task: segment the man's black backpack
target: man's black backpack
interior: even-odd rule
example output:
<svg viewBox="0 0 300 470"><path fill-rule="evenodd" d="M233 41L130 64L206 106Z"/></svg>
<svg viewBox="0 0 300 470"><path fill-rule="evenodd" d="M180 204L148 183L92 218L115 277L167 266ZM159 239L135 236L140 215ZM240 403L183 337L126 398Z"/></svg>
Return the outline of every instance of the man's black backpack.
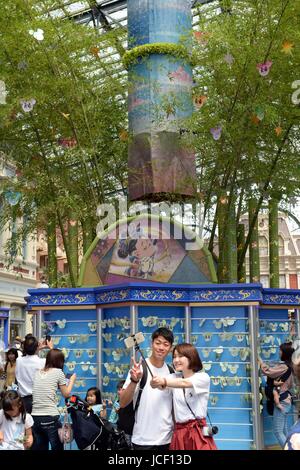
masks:
<svg viewBox="0 0 300 470"><path fill-rule="evenodd" d="M274 386L274 381L280 381L285 382L290 376L292 372L292 368L288 366L288 368L286 372L280 376L274 379L267 377L267 379L265 387L265 395L267 400L266 403L266 408L269 415L273 415L274 411L274 398L273 394ZM281 399L285 399L288 394L288 392L285 392L284 395L285 396L281 395Z"/></svg>
<svg viewBox="0 0 300 470"><path fill-rule="evenodd" d="M132 400L126 407L119 409L118 416L118 420L117 424L118 428L123 431L127 434L132 435L133 429L135 422L135 415L139 406L142 393L147 381L148 374L148 370L146 365L144 361L142 363L143 371L143 375L140 382L139 386L139 390L135 406L134 408ZM169 365L167 365L170 373L174 373L174 369Z"/></svg>

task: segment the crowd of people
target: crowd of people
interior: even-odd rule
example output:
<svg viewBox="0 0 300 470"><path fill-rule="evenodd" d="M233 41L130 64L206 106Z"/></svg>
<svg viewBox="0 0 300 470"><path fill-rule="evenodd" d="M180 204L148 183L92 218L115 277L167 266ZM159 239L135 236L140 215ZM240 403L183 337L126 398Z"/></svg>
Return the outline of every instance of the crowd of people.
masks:
<svg viewBox="0 0 300 470"><path fill-rule="evenodd" d="M153 450L163 452L170 450L217 450L214 438L217 428L207 423L210 377L204 370L197 348L187 342L173 346L174 338L172 331L166 328L159 328L152 334L151 355L145 361L132 359L132 364L126 379L118 383L116 400L111 404L111 411L109 416L99 388L93 386L87 391L85 400L96 415L103 420L109 420L115 428L123 432L130 447L134 450ZM75 373L67 378L63 370L65 358L62 351L53 347L52 341L39 342L33 335L28 334L22 344L22 354L15 348L9 349L6 354L6 362L1 375L5 378L4 390L1 394L0 419L0 449L6 449L63 450L64 446L58 431L62 425L60 413L57 404L57 390L65 398L70 397L76 378ZM300 349L294 350L291 343L285 343L280 346L280 364L270 367L259 358L259 364L263 374L274 379L274 402L273 431L281 447L288 449L300 449L299 431L300 421L289 431L287 417L291 410L293 377L300 379ZM166 357L172 352L174 370L166 362ZM48 348L46 358L39 357L39 350ZM134 418L131 425L130 418L132 414Z"/></svg>

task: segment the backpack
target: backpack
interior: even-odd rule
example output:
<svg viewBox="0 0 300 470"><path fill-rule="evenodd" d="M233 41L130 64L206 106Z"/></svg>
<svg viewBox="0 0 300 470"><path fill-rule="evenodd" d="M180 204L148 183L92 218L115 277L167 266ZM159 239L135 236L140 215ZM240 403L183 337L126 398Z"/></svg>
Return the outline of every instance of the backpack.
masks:
<svg viewBox="0 0 300 470"><path fill-rule="evenodd" d="M118 416L118 421L117 423L118 429L123 430L127 435L132 435L133 429L135 422L135 416L139 406L142 393L147 381L148 375L148 370L146 365L144 361L142 362L143 374L140 382L138 394L135 406L133 406L133 400L125 407L119 409ZM170 373L174 373L174 369L169 365L167 364Z"/></svg>
<svg viewBox="0 0 300 470"><path fill-rule="evenodd" d="M290 376L292 372L291 366L290 368L289 365L287 371L282 374L282 375L278 377L273 379L269 377L267 377L267 379L265 387L265 395L267 400L266 403L266 407L268 414L272 416L274 412L274 398L273 393L274 385L274 381L280 381L278 380L285 382ZM287 397L286 396L281 398L283 399ZM289 393L288 391L284 393Z"/></svg>

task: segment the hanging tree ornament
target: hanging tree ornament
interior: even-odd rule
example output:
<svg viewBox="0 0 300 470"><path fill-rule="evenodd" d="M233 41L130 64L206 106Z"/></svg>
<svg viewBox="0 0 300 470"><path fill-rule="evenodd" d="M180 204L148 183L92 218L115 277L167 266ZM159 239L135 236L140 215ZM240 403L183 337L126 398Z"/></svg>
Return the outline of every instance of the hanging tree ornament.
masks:
<svg viewBox="0 0 300 470"><path fill-rule="evenodd" d="M214 140L218 141L221 137L222 131L222 127L220 126L218 126L210 129L210 133L212 134Z"/></svg>
<svg viewBox="0 0 300 470"><path fill-rule="evenodd" d="M24 112L27 113L32 111L36 103L36 100L33 98L29 99L31 100L26 100L24 99L20 100L20 104Z"/></svg>
<svg viewBox="0 0 300 470"><path fill-rule="evenodd" d="M41 41L44 39L44 31L42 29L38 28L36 31L32 30L30 30L28 31L30 35L34 37L36 40Z"/></svg>
<svg viewBox="0 0 300 470"><path fill-rule="evenodd" d="M262 107L261 106L257 106L255 109L255 113L258 118L260 121L264 119L265 113Z"/></svg>
<svg viewBox="0 0 300 470"><path fill-rule="evenodd" d="M198 109L202 108L202 107L206 102L208 98L207 96L203 95L199 96L194 97L194 103L196 108Z"/></svg>
<svg viewBox="0 0 300 470"><path fill-rule="evenodd" d="M256 66L257 69L259 73L262 77L264 77L268 75L272 65L272 61L267 61L263 63L258 63Z"/></svg>
<svg viewBox="0 0 300 470"><path fill-rule="evenodd" d="M234 62L234 57L229 53L228 53L224 56L224 60L230 67Z"/></svg>
<svg viewBox="0 0 300 470"><path fill-rule="evenodd" d="M17 205L21 197L21 193L17 191L10 190L3 192L4 197L6 201L10 206L14 206Z"/></svg>

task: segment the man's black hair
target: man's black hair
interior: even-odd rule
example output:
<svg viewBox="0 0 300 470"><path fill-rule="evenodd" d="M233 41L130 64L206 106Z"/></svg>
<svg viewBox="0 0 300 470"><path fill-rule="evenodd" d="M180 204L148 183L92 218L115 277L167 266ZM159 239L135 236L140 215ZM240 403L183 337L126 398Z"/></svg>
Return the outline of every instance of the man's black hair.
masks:
<svg viewBox="0 0 300 470"><path fill-rule="evenodd" d="M172 345L174 341L174 336L172 331L167 328L163 327L160 327L152 333L152 341L158 337L158 336L162 336L163 337Z"/></svg>

